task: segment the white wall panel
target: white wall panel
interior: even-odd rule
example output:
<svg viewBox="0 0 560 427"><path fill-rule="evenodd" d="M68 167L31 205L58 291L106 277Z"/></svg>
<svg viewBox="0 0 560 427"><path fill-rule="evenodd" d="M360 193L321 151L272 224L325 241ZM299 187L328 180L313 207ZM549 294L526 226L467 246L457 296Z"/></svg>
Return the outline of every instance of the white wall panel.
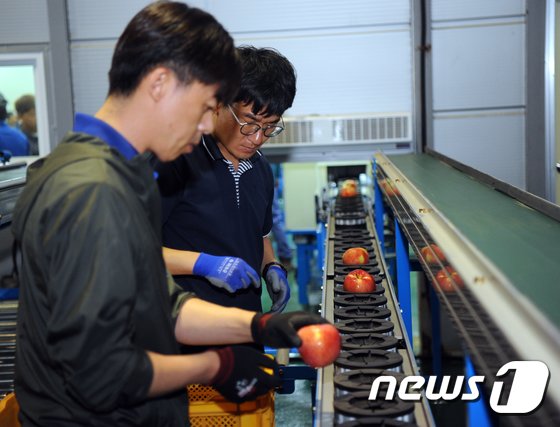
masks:
<svg viewBox="0 0 560 427"><path fill-rule="evenodd" d="M433 71L433 98L435 110L482 108L491 107L519 106L525 104L525 41L524 24L518 21L491 25L479 25L433 29L432 33Z"/></svg>
<svg viewBox="0 0 560 427"><path fill-rule="evenodd" d="M261 47L273 47L286 56L295 66L298 78L297 86L298 90L293 107L288 111L288 115L373 113L382 112L412 112L412 76L410 31L401 28L392 32L388 31L307 36L303 35L271 38L260 37L236 39L236 44L251 44Z"/></svg>
<svg viewBox="0 0 560 427"><path fill-rule="evenodd" d="M149 0L113 0L77 1L73 0L68 2L68 11L70 26L70 40L76 40L97 39L118 38L132 17L145 6L153 1ZM198 7L203 9L207 9L207 0L189 0L185 2L193 7Z"/></svg>
<svg viewBox="0 0 560 427"><path fill-rule="evenodd" d="M120 35L131 18L146 5L151 2L148 0L97 0L95 1L68 1L68 8L70 40L99 39L116 38Z"/></svg>
<svg viewBox="0 0 560 427"><path fill-rule="evenodd" d="M342 2L338 0L284 0L280 2L273 0L239 0L235 1L213 0L208 0L208 10L216 16L230 32L276 31L300 29L312 29L332 27L355 27L371 25L402 23L410 23L410 0L346 0Z"/></svg>
<svg viewBox="0 0 560 427"><path fill-rule="evenodd" d="M473 19L505 16L522 15L525 13L525 0L432 0L432 21L443 20Z"/></svg>
<svg viewBox="0 0 560 427"><path fill-rule="evenodd" d="M276 48L294 62L298 75L298 92L294 105L287 115L336 115L374 113L412 113L412 53L410 0L349 0L345 2L330 0L286 0L280 3L269 0L193 0L186 3L211 12L233 35L237 45L244 44ZM93 114L104 101L108 88L107 76L114 44L128 21L149 0L99 0L95 2L69 2L73 85L76 111Z"/></svg>
<svg viewBox="0 0 560 427"><path fill-rule="evenodd" d="M95 113L101 106L105 99L108 91L108 74L115 42L108 42L104 43L97 42L93 43L83 43L71 46L72 79L74 96L74 107L76 112L91 114Z"/></svg>
<svg viewBox="0 0 560 427"><path fill-rule="evenodd" d="M49 30L47 12L46 0L0 0L0 44L18 44L49 43Z"/></svg>
<svg viewBox="0 0 560 427"><path fill-rule="evenodd" d="M525 188L524 136L525 120L524 109L514 111L496 111L491 114L484 112L480 114L439 114L434 117L434 128L435 150L474 168L520 188Z"/></svg>

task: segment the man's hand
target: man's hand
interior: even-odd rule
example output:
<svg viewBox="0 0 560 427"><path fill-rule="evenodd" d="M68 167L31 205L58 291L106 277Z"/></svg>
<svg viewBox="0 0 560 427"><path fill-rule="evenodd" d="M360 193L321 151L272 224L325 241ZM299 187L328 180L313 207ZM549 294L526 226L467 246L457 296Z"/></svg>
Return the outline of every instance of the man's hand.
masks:
<svg viewBox="0 0 560 427"><path fill-rule="evenodd" d="M297 330L306 325L328 323L326 319L316 314L300 311L295 312L276 314L265 313L267 314L257 313L253 318L251 324L251 331L254 342L258 344L276 348L283 348L300 347L302 343L301 338L297 335Z"/></svg>
<svg viewBox="0 0 560 427"><path fill-rule="evenodd" d="M239 258L214 256L201 252L193 268L193 274L205 277L210 283L219 288L225 289L231 293L235 292L240 289L245 289L252 285L259 289L260 283L258 274L246 262Z"/></svg>
<svg viewBox="0 0 560 427"><path fill-rule="evenodd" d="M290 286L287 277L287 273L283 266L277 263L272 263L267 265L263 273L268 292L272 300L273 304L270 310L273 313L280 313L286 306L290 297Z"/></svg>
<svg viewBox="0 0 560 427"><path fill-rule="evenodd" d="M220 359L220 367L217 374L210 384L218 390L224 397L233 402L241 402L249 400L253 400L257 397L264 394L270 390L281 385L281 380L278 373L278 365L274 360L262 353L252 348L243 346L229 346L216 351ZM264 369L270 370L269 374Z"/></svg>

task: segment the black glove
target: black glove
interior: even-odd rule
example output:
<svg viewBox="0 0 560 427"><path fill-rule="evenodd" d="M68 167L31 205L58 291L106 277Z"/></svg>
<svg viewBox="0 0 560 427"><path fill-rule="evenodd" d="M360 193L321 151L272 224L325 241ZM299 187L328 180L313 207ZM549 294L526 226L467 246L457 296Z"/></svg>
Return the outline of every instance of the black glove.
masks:
<svg viewBox="0 0 560 427"><path fill-rule="evenodd" d="M280 264L275 262L267 264L263 271L263 277L264 277L268 292L272 300L273 304L270 310L273 313L278 313L283 311L287 304L290 298L290 286L287 277L287 270Z"/></svg>
<svg viewBox="0 0 560 427"><path fill-rule="evenodd" d="M302 342L296 331L305 325L328 323L326 319L316 314L300 311L294 312L275 314L265 313L267 314L257 313L253 318L251 324L251 332L255 343L266 346L278 348L283 348L300 347Z"/></svg>
<svg viewBox="0 0 560 427"><path fill-rule="evenodd" d="M229 346L217 350L220 360L220 367L218 372L210 384L215 388L228 400L238 403L249 400L253 400L257 397L266 393L270 390L281 385L281 380L278 373L279 369L277 364L273 359L258 351L252 348L244 346ZM272 373L265 372L265 368L272 370Z"/></svg>

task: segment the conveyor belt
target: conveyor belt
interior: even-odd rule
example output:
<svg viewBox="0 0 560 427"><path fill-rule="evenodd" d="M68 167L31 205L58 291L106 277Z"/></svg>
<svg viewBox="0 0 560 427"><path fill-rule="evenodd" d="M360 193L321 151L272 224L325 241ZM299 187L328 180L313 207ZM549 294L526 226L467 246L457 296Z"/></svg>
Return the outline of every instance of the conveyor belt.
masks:
<svg viewBox="0 0 560 427"><path fill-rule="evenodd" d="M403 401L396 397L389 401L383 399L367 400L373 379L381 375L396 376L398 383L407 375L417 375L418 371L404 327L398 306L374 230L371 210L362 197L358 196L351 198L337 198L332 205L328 223L328 238L326 242L326 267L324 273L322 307L323 315L337 326L342 335L343 349L335 364L319 370L317 392L317 414L315 418L315 426L351 425L386 426L434 426L429 406L424 399L418 402ZM365 270L374 276L378 286L375 292L368 294L354 294L346 292L341 288L346 273L358 268ZM340 259L344 250L355 246L365 247L370 256L370 262L364 265L344 265Z"/></svg>
<svg viewBox="0 0 560 427"><path fill-rule="evenodd" d="M429 155L403 155L401 156L388 156L389 160L407 176L411 183L493 263L505 274L517 290L529 298L550 321L560 328L560 311L557 306L560 299L560 223L481 183Z"/></svg>
<svg viewBox="0 0 560 427"><path fill-rule="evenodd" d="M500 419L500 425L525 426L555 426L560 424L560 412L558 408L558 382L554 380L558 371L560 352L558 325L560 313L555 307L560 299L558 287L560 264L557 259L560 247L560 223L481 183L428 155L383 156L376 155L378 182L389 183L396 192L380 186L385 195L385 202L399 223L456 327L465 341L478 373L492 379L503 364L515 360L540 360L547 364L551 372L551 380L544 403L533 413L520 417L509 416ZM448 262L461 273L461 280L444 289L435 280L436 272ZM435 241L445 254L448 261L435 266L428 264L420 250ZM487 381L485 385L490 387L493 381Z"/></svg>

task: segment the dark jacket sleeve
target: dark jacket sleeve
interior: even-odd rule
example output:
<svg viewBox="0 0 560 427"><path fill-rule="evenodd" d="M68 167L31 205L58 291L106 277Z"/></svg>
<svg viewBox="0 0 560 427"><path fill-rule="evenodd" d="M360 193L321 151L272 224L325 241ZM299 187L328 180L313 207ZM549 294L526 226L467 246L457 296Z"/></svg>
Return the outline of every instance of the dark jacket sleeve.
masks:
<svg viewBox="0 0 560 427"><path fill-rule="evenodd" d="M138 232L130 215L125 197L108 184L98 184L78 187L65 196L59 205L48 209L43 215L43 246L48 258L50 281L53 285L49 287L47 295L51 309L50 316L47 320L49 358L64 377L69 394L86 407L99 412L111 410L123 405L132 405L145 399L153 377L152 367L145 350L134 345L132 339L135 332L132 320L133 308L140 280L136 279L133 237Z"/></svg>
<svg viewBox="0 0 560 427"><path fill-rule="evenodd" d="M171 274L168 271L167 278L168 288L172 306L171 309L171 315L174 322L176 322L178 316L182 306L185 302L191 298L196 297L195 293L184 291L174 280Z"/></svg>

